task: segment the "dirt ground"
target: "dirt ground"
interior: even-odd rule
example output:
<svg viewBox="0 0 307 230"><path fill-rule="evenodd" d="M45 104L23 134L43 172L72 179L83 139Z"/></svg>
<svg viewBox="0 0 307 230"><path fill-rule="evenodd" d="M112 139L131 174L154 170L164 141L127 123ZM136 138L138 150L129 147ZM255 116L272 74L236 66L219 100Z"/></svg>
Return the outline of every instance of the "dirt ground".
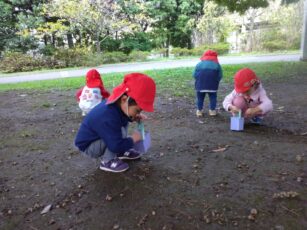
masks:
<svg viewBox="0 0 307 230"><path fill-rule="evenodd" d="M82 118L73 97L74 90L65 92L55 91L43 92L13 91L0 93L0 200L0 229L165 229L274 229L278 230L307 229L307 75L271 81L264 81L264 85L274 103L274 111L267 116L262 126L246 125L244 132L234 132L229 130L229 115L221 109L217 117L205 117L201 119L195 119L194 98L173 98L163 95L158 95L155 103L156 111L149 115L151 119L145 125L152 135L152 149L140 160L130 163L130 168L126 173L116 174L104 172L98 169L99 161L82 156L73 146L74 137ZM226 93L230 92L232 86L222 83L219 93L219 106ZM44 207L46 212L42 214Z"/></svg>

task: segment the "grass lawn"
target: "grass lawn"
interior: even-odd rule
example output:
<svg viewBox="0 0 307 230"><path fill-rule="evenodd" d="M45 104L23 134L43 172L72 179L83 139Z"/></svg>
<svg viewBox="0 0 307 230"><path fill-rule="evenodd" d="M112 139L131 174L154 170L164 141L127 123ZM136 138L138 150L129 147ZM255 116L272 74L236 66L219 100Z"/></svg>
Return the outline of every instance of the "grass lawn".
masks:
<svg viewBox="0 0 307 230"><path fill-rule="evenodd" d="M231 82L235 72L242 68L247 67L253 69L260 78L265 80L265 79L289 77L292 75L296 75L307 74L307 62L273 62L269 63L254 63L246 64L226 65L222 65L223 73L223 82ZM156 83L158 92L168 92L168 94L176 96L188 96L194 93L192 73L194 68L189 67L187 68L182 68L158 70L142 71L146 74L152 77ZM79 77L51 80L37 81L20 83L6 84L0 84L0 91L17 90L17 89L24 90L46 90L55 89L59 90L76 89L84 85L85 81L84 75ZM123 77L127 73L115 73L113 74L104 74L102 78L106 88L110 90L115 86L121 82Z"/></svg>

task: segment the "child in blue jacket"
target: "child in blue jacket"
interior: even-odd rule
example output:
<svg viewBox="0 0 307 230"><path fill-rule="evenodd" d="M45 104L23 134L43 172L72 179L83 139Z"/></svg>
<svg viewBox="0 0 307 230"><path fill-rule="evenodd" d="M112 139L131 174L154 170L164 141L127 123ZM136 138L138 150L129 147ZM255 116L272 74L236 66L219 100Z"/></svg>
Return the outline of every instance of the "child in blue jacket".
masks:
<svg viewBox="0 0 307 230"><path fill-rule="evenodd" d="M196 114L197 117L203 117L203 108L204 100L207 93L210 101L209 112L209 116L216 116L217 92L219 85L219 83L223 76L222 69L218 61L217 54L215 51L207 50L200 59L201 60L196 66L193 75L195 79L196 103L197 107Z"/></svg>
<svg viewBox="0 0 307 230"><path fill-rule="evenodd" d="M102 102L93 108L84 119L75 138L75 144L80 151L91 157L96 158L102 157L100 168L102 170L112 172L121 172L125 171L129 168L128 164L121 160L132 160L140 158L140 153L133 149L134 144L141 140L141 135L138 131L134 131L131 136L127 136L128 123L134 121L138 121L142 118L141 111L153 112L153 107L156 90L155 82L149 77L140 73L132 73L125 76L123 82L113 89L112 93L108 98L107 102Z"/></svg>

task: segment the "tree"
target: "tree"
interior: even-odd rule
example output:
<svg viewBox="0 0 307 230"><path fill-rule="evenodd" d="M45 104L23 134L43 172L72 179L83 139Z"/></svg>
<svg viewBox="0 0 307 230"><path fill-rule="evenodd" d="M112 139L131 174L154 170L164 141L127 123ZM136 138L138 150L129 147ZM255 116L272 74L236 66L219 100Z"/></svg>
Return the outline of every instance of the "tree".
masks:
<svg viewBox="0 0 307 230"><path fill-rule="evenodd" d="M27 50L26 45L30 46L27 48L32 48L37 45L37 41L27 31L31 30L44 21L39 12L43 3L48 2L45 0L16 0L12 1L1 1L0 4L0 51L7 49L17 50L21 50L25 52Z"/></svg>
<svg viewBox="0 0 307 230"><path fill-rule="evenodd" d="M196 18L200 17L201 13L202 5L199 1L187 0L149 0L146 5L147 14L152 18L153 22L152 21L153 33L157 34L159 40L162 41L162 46L168 49L166 55L167 57L169 53L169 49L170 45L177 47L192 47L191 38L192 29L195 25Z"/></svg>
<svg viewBox="0 0 307 230"><path fill-rule="evenodd" d="M61 24L67 28L62 27L68 33L79 31L79 40L81 41L82 33L86 39L85 42L92 42L95 44L97 52L100 52L100 43L106 38L112 34L114 34L127 26L126 21L121 20L119 16L119 7L115 0L80 0L82 1L74 0L58 0L49 4L45 8L47 14L52 17L56 17L60 19L56 22Z"/></svg>
<svg viewBox="0 0 307 230"><path fill-rule="evenodd" d="M266 7L269 5L268 0L213 0L211 1L215 1L218 5L225 6L229 9L230 12L235 12L235 11L242 14L243 13L250 8L261 8Z"/></svg>
<svg viewBox="0 0 307 230"><path fill-rule="evenodd" d="M224 7L218 6L216 3L212 2L205 2L203 9L203 15L200 19L197 24L197 30L200 31L205 38L203 42L210 44L214 43L215 41L220 42L225 42L226 38L227 38L229 33L234 29L234 25L227 15L226 8Z"/></svg>

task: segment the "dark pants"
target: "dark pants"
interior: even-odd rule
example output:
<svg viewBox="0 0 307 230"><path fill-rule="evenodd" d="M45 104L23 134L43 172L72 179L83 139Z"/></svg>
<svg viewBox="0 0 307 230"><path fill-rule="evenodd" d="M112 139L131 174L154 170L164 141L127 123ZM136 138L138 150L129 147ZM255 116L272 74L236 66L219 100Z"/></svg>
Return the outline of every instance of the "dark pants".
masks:
<svg viewBox="0 0 307 230"><path fill-rule="evenodd" d="M196 91L197 108L198 110L202 110L203 108L204 100L207 93L209 96L210 105L209 108L210 110L214 110L216 109L217 99L217 93L215 92L204 92Z"/></svg>

